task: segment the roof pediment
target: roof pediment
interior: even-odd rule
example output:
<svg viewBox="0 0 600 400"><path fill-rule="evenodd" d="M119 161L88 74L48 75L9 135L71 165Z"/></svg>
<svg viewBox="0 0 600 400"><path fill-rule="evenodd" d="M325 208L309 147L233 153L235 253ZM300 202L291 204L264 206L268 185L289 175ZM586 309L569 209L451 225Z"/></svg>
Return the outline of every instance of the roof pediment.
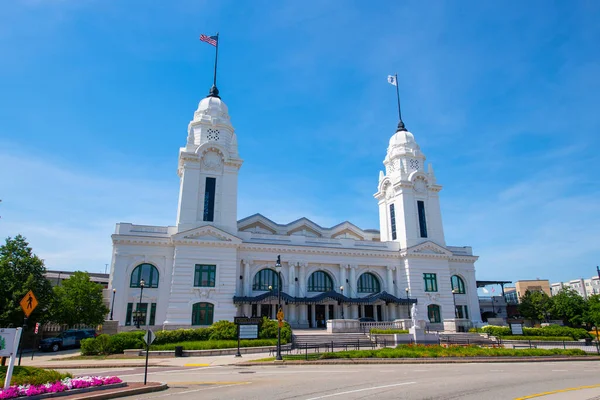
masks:
<svg viewBox="0 0 600 400"><path fill-rule="evenodd" d="M240 238L211 225L204 225L196 228L178 233L172 236L172 241L183 241L192 244L195 242L201 243L202 242L211 242L225 244L223 243L236 244L240 244L243 242Z"/></svg>
<svg viewBox="0 0 600 400"><path fill-rule="evenodd" d="M452 252L442 246L430 241L410 247L404 251L406 256L420 256L442 258L449 258L452 256Z"/></svg>

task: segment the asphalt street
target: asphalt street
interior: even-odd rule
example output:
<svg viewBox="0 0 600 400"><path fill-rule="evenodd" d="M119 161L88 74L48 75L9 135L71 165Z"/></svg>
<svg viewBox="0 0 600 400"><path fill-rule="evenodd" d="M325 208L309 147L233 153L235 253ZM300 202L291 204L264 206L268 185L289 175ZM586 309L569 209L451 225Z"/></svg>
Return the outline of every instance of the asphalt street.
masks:
<svg viewBox="0 0 600 400"><path fill-rule="evenodd" d="M600 364L596 362L545 362L541 363L507 363L388 365L315 365L311 366L273 365L244 367L232 365L226 366L203 366L196 364L179 367L174 366L156 367L149 370L148 381L167 382L171 388L166 391L130 398L135 399L262 399L298 399L305 400L332 399L472 399L485 400L539 398L556 400L563 399L600 399ZM102 368L94 369L69 370L75 375L116 375L129 382L143 381L143 368Z"/></svg>

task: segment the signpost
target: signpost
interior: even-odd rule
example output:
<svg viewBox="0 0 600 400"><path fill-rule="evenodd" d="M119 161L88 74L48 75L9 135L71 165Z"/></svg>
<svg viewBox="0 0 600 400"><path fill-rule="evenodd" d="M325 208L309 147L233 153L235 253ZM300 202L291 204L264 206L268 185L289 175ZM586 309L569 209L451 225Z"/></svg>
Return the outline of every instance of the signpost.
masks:
<svg viewBox="0 0 600 400"><path fill-rule="evenodd" d="M237 326L238 343L237 352L235 357L241 357L240 348L240 339L256 339L258 336L258 325L262 322L261 318L238 317L234 317L234 322Z"/></svg>
<svg viewBox="0 0 600 400"><path fill-rule="evenodd" d="M144 385L146 385L147 381L148 360L149 358L149 350L150 346L155 339L156 337L152 330L148 329L145 334L143 338L143 339L146 344L146 353L145 366L144 381Z"/></svg>
<svg viewBox="0 0 600 400"><path fill-rule="evenodd" d="M14 367L16 360L16 356L22 332L22 328L2 329L0 331L0 357L10 357L9 364L6 372L6 376L4 384L4 390L8 389L11 380Z"/></svg>
<svg viewBox="0 0 600 400"><path fill-rule="evenodd" d="M523 335L523 320L513 320L508 322L511 330L511 334L514 335Z"/></svg>
<svg viewBox="0 0 600 400"><path fill-rule="evenodd" d="M35 359L34 358L35 350L37 348L37 344L38 340L37 341L37 336L39 332L40 323L38 321L35 325L34 334L35 334L34 341L34 347L32 353L31 360Z"/></svg>
<svg viewBox="0 0 600 400"><path fill-rule="evenodd" d="M23 297L19 303L25 315L23 325L23 330L27 329L27 320L33 311L34 311L38 304L38 301L35 296L32 290L28 290L30 291ZM19 360L18 364L20 367L21 361L23 346L21 344L19 354Z"/></svg>

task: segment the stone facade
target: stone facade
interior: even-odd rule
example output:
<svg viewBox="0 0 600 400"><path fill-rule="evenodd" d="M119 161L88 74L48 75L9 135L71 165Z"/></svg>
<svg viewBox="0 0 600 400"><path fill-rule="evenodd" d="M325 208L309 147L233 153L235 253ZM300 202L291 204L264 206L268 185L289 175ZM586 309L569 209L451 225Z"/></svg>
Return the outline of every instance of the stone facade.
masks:
<svg viewBox="0 0 600 400"><path fill-rule="evenodd" d="M281 225L259 214L237 220L237 196L238 172L243 162L238 153L236 134L231 124L227 106L220 98L213 96L202 100L189 125L186 146L180 149L178 169L181 184L176 225L167 227L119 223L112 237L113 245L109 290L116 289L114 315L121 327L135 325L135 311L140 307L145 323L167 329L203 324L242 315L275 317L278 289L273 277L280 273L285 319L296 327L321 327L328 319L352 319L364 317L387 321L410 318L409 306L416 301L421 319L429 320L429 328L442 329L456 318L455 304L461 307L461 319L477 325L480 321L474 264L477 259L470 247L446 246L439 201L440 186L430 165L425 169L425 157L410 132L400 128L391 138L375 194L380 210L380 231L362 229L347 221L332 227L323 227L305 218ZM280 270L275 272L277 255L281 257ZM143 290L138 286L140 276L146 281Z"/></svg>

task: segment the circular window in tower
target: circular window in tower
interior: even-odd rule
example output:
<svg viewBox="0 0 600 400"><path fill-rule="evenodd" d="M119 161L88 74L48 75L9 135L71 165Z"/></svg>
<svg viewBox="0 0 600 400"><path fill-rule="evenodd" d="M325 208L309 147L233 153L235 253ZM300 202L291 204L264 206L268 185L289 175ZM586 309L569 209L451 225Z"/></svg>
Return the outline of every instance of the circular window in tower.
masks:
<svg viewBox="0 0 600 400"><path fill-rule="evenodd" d="M218 141L219 139L219 130L210 128L207 131L207 139L211 141Z"/></svg>

